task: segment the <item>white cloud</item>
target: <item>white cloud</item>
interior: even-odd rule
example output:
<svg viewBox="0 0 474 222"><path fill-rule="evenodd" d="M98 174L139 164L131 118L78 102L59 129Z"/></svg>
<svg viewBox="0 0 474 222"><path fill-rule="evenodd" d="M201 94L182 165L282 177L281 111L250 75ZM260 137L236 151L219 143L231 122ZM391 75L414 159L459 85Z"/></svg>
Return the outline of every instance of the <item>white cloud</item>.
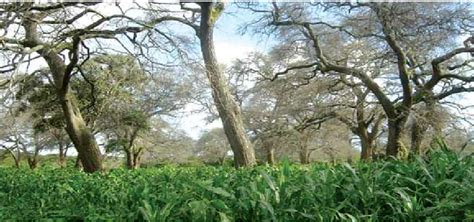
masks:
<svg viewBox="0 0 474 222"><path fill-rule="evenodd" d="M215 47L217 59L219 63L224 63L222 64L230 65L231 64L233 60L240 58L245 58L249 55L248 54L254 51L255 51L254 47L241 43L243 42L221 41L216 41L215 43Z"/></svg>

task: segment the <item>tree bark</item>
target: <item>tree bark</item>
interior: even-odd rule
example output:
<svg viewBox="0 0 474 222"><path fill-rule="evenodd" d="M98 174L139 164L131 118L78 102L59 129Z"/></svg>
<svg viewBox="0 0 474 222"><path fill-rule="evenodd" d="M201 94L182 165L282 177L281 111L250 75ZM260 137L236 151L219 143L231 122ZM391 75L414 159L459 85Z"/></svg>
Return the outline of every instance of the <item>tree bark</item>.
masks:
<svg viewBox="0 0 474 222"><path fill-rule="evenodd" d="M66 130L78 152L78 155L81 161L84 172L91 173L102 169L102 163L99 148L93 135L86 125L75 102L75 98L71 93L66 93L63 95L60 94L60 101L63 111L65 115L66 123Z"/></svg>
<svg viewBox="0 0 474 222"><path fill-rule="evenodd" d="M412 152L417 155L421 155L422 153L421 147L423 139L427 129L427 127L420 124L417 119L415 119L412 126L411 127L411 149L410 147L411 152Z"/></svg>
<svg viewBox="0 0 474 222"><path fill-rule="evenodd" d="M66 130L77 151L82 163L85 172L91 173L102 169L102 166L99 149L95 139L82 117L74 95L70 91L69 83L74 68L78 62L80 38L75 38L73 42L73 47L69 49L72 56L68 66L58 52L51 46L41 41L37 31L38 21L41 21L45 15L29 13L30 19L24 21L23 25L25 29L25 37L24 46L31 47L43 46L37 51L47 63L53 78L53 81L56 88L56 93L65 116L66 124Z"/></svg>
<svg viewBox="0 0 474 222"><path fill-rule="evenodd" d="M373 154L373 143L367 134L367 132L364 134L363 132L360 136L359 134L359 137L361 141L361 155L360 159L363 161L369 161Z"/></svg>
<svg viewBox="0 0 474 222"><path fill-rule="evenodd" d="M220 13L219 9L213 6L215 4L207 2L208 3L200 3L201 9L201 20L198 35L200 40L201 50L205 65L207 76L211 85L213 98L223 124L224 131L234 154L234 162L236 167L251 166L256 164L255 154L252 146L246 135L244 128L240 109L234 99L229 89L224 75L219 67L215 54L213 38L213 28L218 16Z"/></svg>
<svg viewBox="0 0 474 222"><path fill-rule="evenodd" d="M406 116L405 118L391 119L388 120L388 138L386 150L386 154L387 156L391 156L399 159L401 154L406 155L407 153L406 149L401 140L402 138L403 126L406 120ZM400 153L403 152L405 153Z"/></svg>

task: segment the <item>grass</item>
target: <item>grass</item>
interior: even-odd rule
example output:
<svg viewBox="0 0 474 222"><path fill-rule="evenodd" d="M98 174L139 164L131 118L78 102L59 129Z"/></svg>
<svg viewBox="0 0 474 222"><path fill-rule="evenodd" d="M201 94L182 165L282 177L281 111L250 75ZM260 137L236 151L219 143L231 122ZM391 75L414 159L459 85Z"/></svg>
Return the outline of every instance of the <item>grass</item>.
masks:
<svg viewBox="0 0 474 222"><path fill-rule="evenodd" d="M431 153L427 158L416 157L407 162L393 161L385 162L331 165L327 164L315 164L306 166L292 165L286 162L274 167L264 166L238 170L228 167L166 167L141 169L132 171L117 169L101 173L87 174L71 169L51 169L45 168L33 171L25 169L0 168L0 220L35 220L46 219L95 221L100 220L198 221L385 221L437 221L441 220L454 221L474 221L474 162L472 156L459 157L453 152L444 150Z"/></svg>

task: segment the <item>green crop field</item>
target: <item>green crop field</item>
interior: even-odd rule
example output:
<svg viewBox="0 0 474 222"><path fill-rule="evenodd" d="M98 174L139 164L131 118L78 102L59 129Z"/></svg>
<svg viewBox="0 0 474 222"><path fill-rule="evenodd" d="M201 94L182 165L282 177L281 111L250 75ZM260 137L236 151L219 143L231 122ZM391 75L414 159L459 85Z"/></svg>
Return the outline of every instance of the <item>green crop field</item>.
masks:
<svg viewBox="0 0 474 222"><path fill-rule="evenodd" d="M132 171L120 169L100 173L86 174L73 169L49 169L45 168L34 171L24 169L0 168L0 220L32 220L47 219L96 221L103 220L196 221L329 221L334 220L361 221L437 221L441 220L470 221L474 220L474 164L472 156L460 157L449 151L438 151L425 158L415 158L407 162L395 161L336 165L318 164L303 166L285 163L274 167L259 167L239 170L223 167L168 167L141 169Z"/></svg>

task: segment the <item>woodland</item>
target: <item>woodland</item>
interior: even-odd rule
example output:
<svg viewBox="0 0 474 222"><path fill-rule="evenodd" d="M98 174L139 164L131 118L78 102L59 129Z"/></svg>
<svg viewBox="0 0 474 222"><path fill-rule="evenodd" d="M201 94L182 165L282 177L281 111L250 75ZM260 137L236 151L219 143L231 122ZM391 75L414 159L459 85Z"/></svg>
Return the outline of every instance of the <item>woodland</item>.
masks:
<svg viewBox="0 0 474 222"><path fill-rule="evenodd" d="M474 92L474 6L470 3L273 2L150 2L145 3L69 2L2 2L0 6L0 166L0 218L19 220L63 219L68 220L226 221L363 221L474 220ZM225 26L237 27L229 35L251 38L262 47L224 64L219 55L215 37ZM215 123L220 127L207 128L194 137L180 126L183 116L205 116L205 124Z"/></svg>

